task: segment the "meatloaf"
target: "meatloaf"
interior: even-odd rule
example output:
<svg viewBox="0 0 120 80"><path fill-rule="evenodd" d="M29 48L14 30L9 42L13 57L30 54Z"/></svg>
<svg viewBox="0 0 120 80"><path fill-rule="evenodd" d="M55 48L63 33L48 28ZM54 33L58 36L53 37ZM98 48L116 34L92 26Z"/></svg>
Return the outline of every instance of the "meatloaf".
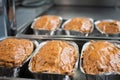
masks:
<svg viewBox="0 0 120 80"><path fill-rule="evenodd" d="M33 25L33 29L40 30L54 30L59 27L59 26L61 22L60 17L52 15L43 15L45 16L41 16L37 19L35 21Z"/></svg>
<svg viewBox="0 0 120 80"><path fill-rule="evenodd" d="M41 73L47 72L45 73L61 74L66 74L73 75L75 67L75 65L77 61L77 49L74 47L76 46L74 46L69 43L65 41L55 40L51 41L47 41L46 44L45 44L42 46L41 47L35 56L31 59L29 67L29 70L31 67L31 71L36 73L43 72Z"/></svg>
<svg viewBox="0 0 120 80"><path fill-rule="evenodd" d="M0 66L11 67L17 67L21 65L22 65L22 64L30 55L33 51L34 46L32 41L25 39L10 38L7 38L5 39L0 42Z"/></svg>
<svg viewBox="0 0 120 80"><path fill-rule="evenodd" d="M99 29L100 30L104 33L107 34L119 34L120 32L120 21L114 20L112 21L99 21L101 22L96 25Z"/></svg>
<svg viewBox="0 0 120 80"><path fill-rule="evenodd" d="M90 33L92 30L92 23L90 19L89 18L85 18L77 17L78 18L73 18L69 21L66 23L65 24L63 28L66 30L70 30L77 31L83 33Z"/></svg>
<svg viewBox="0 0 120 80"><path fill-rule="evenodd" d="M88 44L90 45L86 45L86 48L85 46L82 52L82 67L85 73L90 74L98 74L109 73L113 72L120 73L120 48L119 48L114 44L110 42L106 41L93 41Z"/></svg>

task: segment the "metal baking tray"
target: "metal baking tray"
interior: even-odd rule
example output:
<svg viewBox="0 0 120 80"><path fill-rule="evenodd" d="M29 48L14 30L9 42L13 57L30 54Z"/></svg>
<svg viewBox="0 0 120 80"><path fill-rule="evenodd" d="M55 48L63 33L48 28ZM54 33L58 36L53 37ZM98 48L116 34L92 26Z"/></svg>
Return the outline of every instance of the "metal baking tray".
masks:
<svg viewBox="0 0 120 80"><path fill-rule="evenodd" d="M34 80L36 79L32 79L22 78L16 78L4 77L0 77L0 80Z"/></svg>
<svg viewBox="0 0 120 80"><path fill-rule="evenodd" d="M80 68L80 61L81 61L79 58L78 69L76 72L76 75L72 78L69 77L64 75L65 76L58 76L60 77L56 76L52 77L50 75L52 74L46 75L48 74L42 74L40 75L36 74L36 77L40 79L41 77L43 80L47 79L50 80L48 79L57 80L62 80L60 79L69 80L119 80L120 79L120 75L118 74L105 75L99 76L101 75L88 75L83 73ZM72 41L76 43L78 45L79 49L79 54L82 54L80 52L82 51L83 45L87 42L91 40L87 39L71 39L67 38L69 39L62 38L58 38L57 40L61 40ZM116 40L106 40L108 41L118 43L120 44L120 41ZM57 38L52 38L52 40L56 39ZM92 39L96 41L98 39ZM43 40L38 40L41 41L45 41Z"/></svg>
<svg viewBox="0 0 120 80"><path fill-rule="evenodd" d="M42 73L42 74L33 73L28 70L28 66L29 62L26 62L20 69L18 77L20 78L29 79L35 79L38 80L38 79L42 80L40 79L45 80L80 80L78 73L79 74L80 74L79 71L79 69L76 70L76 73L74 77L73 77L66 75L51 74L46 74ZM75 40L71 39L67 38L69 39L61 38L52 38L52 40L57 40L55 39L60 40L71 41L76 43L78 46L80 52L82 48L82 45L86 42L86 38L85 40L80 40L80 39L78 40L76 39L77 40L73 39ZM50 38L46 39L40 39L42 40L38 39L37 40L40 44L41 42L51 40ZM78 63L79 65L79 61L78 59Z"/></svg>
<svg viewBox="0 0 120 80"><path fill-rule="evenodd" d="M71 78L66 75L58 77L57 76L51 77L48 75L46 74L45 76L44 74L40 76L40 75L38 76L37 74L36 76L28 70L28 67L29 61L27 62L21 67L20 68L18 73L20 74L16 77L18 78L29 79L35 79L33 80L37 79L34 77L43 78L41 79L46 80L46 76L48 79L49 77L53 80L62 80L60 79L68 80L106 80L104 79L109 80L114 80L112 79L117 80L119 80L120 79L120 75L109 75L109 78L108 76L102 77L102 79L101 78L101 77L98 76L88 75L83 74L79 68L76 72L77 76L76 74L74 78ZM69 38L65 38L65 36L56 36L58 37L50 36L52 37L48 36L43 36L45 37L38 36L32 37L35 35L28 35L30 36L26 35L25 37L25 35L21 37L19 36L16 37L19 38L24 38L29 39L36 40L40 43L47 40L60 40L71 41L75 42L78 46L79 50L80 53L81 51L83 46L86 42L90 41L90 39L86 39L74 38L75 37L71 38L67 37ZM110 41L115 41L120 43L120 41L116 40L107 40ZM80 61L79 59L78 67L80 67L79 63L80 65ZM91 39L94 40L100 40L98 39ZM8 79L6 80L10 80L12 79ZM32 38L29 37L31 36ZM4 76L3 77L4 79Z"/></svg>
<svg viewBox="0 0 120 80"><path fill-rule="evenodd" d="M19 76L19 71L20 73L21 67L22 67L28 62L34 53L35 50L39 43L35 40L30 40L32 41L34 45L34 49L32 53L20 66L11 68L0 66L0 76L3 77L14 77L15 78ZM24 38L11 37L5 37L4 39L0 40L1 41L7 38L13 38L22 39Z"/></svg>
<svg viewBox="0 0 120 80"><path fill-rule="evenodd" d="M40 35L35 35L34 32L33 28L32 30L31 27L32 23L26 26L17 33L16 36L25 37L32 38L30 39L34 38L33 39L40 37L39 39L41 39L41 37L44 38L53 37L57 37L72 38L87 39L109 39L113 40L111 39L118 40L120 39L120 38L119 34L118 36L110 35L109 36L101 33L94 27L93 32L92 32L87 36L81 34L81 36L79 32L72 31L72 32L67 31L62 29L62 24L67 20L63 19L59 29L55 30L52 34L53 35L42 35L38 36ZM67 35L70 33L74 34L76 35Z"/></svg>

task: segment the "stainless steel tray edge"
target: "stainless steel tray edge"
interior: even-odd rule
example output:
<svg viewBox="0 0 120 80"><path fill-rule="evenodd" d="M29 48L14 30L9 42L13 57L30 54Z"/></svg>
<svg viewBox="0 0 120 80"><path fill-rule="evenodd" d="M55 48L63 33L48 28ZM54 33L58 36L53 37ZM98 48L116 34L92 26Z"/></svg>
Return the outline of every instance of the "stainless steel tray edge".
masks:
<svg viewBox="0 0 120 80"><path fill-rule="evenodd" d="M86 39L91 40L95 39L100 40L120 40L120 37L110 38L112 37L105 37L107 38L99 37L84 37L72 35L71 36L65 35L27 35L21 34L17 34L16 37L24 38L33 39L42 39L40 40L47 39L58 39L69 40L73 40Z"/></svg>

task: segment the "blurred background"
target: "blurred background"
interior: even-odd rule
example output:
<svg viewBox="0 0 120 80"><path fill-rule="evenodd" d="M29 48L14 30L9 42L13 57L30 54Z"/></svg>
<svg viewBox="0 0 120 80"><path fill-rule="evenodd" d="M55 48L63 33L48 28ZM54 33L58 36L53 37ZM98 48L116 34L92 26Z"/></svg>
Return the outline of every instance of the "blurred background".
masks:
<svg viewBox="0 0 120 80"><path fill-rule="evenodd" d="M58 15L64 18L64 19L68 19L74 17L80 16L85 17L90 17L96 20L99 19L120 19L120 8L119 10L120 4L120 0L15 0L15 6L16 16L16 20L17 32L33 21L33 19L41 15L49 14L50 15ZM2 6L2 0L0 0L0 31L0 38L1 38L8 35L5 33L7 32L5 27L4 26L4 19L3 14L4 10Z"/></svg>

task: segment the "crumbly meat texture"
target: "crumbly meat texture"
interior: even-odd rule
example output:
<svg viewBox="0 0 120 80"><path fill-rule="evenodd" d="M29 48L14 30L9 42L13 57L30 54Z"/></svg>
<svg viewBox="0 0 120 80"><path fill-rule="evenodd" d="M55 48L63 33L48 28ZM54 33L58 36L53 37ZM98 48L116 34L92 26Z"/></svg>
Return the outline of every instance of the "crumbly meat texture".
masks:
<svg viewBox="0 0 120 80"><path fill-rule="evenodd" d="M101 22L97 24L97 26L103 33L108 34L116 34L120 33L120 22L118 21L109 22L105 21L101 21Z"/></svg>
<svg viewBox="0 0 120 80"><path fill-rule="evenodd" d="M74 46L67 43L63 41L49 41L43 46L42 47L38 52L33 58L30 64L31 66L32 71L35 72L42 72L53 73L62 74L66 74L73 75L75 67L75 66L77 59L77 52Z"/></svg>
<svg viewBox="0 0 120 80"><path fill-rule="evenodd" d="M59 27L60 23L60 18L57 16L49 15L46 15L42 16L38 19L36 20L33 28L39 30L54 30Z"/></svg>
<svg viewBox="0 0 120 80"><path fill-rule="evenodd" d="M66 30L70 30L77 31L83 33L90 33L92 30L92 22L87 18L81 18L77 17L79 18L74 18L69 21L69 22L64 25L64 29Z"/></svg>
<svg viewBox="0 0 120 80"><path fill-rule="evenodd" d="M17 67L21 65L22 65L23 62L29 57L33 50L34 46L32 41L24 39L9 38L5 39L4 40L0 42L0 66L11 67Z"/></svg>
<svg viewBox="0 0 120 80"><path fill-rule="evenodd" d="M82 67L85 72L85 73L90 74L100 74L112 72L119 72L120 74L120 49L117 47L112 43L105 41L97 41L95 42L91 42L89 46L87 46L87 48L83 51L82 58Z"/></svg>

